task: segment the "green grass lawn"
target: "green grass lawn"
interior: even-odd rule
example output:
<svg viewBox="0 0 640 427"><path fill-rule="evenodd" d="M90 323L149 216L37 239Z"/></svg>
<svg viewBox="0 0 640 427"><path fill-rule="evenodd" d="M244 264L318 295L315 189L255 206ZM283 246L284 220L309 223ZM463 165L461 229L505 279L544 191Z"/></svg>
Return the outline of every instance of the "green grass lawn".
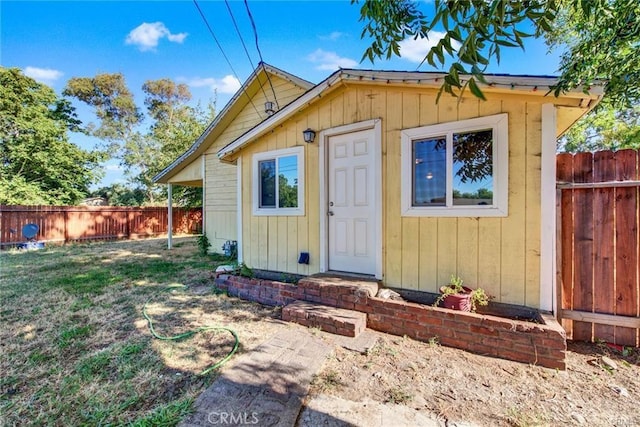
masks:
<svg viewBox="0 0 640 427"><path fill-rule="evenodd" d="M204 376L198 374L210 365L223 358L234 345L231 334L208 332L181 341L160 341L152 337L142 313L145 303L158 334L174 335L205 325L232 327L240 336L240 353L255 346L277 327L278 310L238 300L216 292L213 285L215 267L224 261L218 258L200 255L194 238L176 239L176 248L168 252L165 240L126 241L54 247L39 251L5 251L0 254L0 348L1 352L0 415L6 425L174 425L189 412L193 401L217 375L216 371Z"/></svg>

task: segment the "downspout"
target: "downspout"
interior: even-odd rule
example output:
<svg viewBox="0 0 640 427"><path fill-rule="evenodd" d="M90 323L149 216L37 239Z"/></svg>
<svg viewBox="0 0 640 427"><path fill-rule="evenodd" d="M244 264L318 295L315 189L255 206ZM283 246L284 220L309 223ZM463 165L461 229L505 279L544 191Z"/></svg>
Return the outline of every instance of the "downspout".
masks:
<svg viewBox="0 0 640 427"><path fill-rule="evenodd" d="M172 238L173 220L172 197L172 185L170 182L168 185L168 215L167 238L167 245L168 249L172 249Z"/></svg>
<svg viewBox="0 0 640 427"><path fill-rule="evenodd" d="M237 183L236 187L237 193L237 263L244 263L243 252L243 214L242 191L242 156L239 156L237 160Z"/></svg>
<svg viewBox="0 0 640 427"><path fill-rule="evenodd" d="M202 183L202 234L205 235L206 233L206 155L204 152L202 155L201 169Z"/></svg>

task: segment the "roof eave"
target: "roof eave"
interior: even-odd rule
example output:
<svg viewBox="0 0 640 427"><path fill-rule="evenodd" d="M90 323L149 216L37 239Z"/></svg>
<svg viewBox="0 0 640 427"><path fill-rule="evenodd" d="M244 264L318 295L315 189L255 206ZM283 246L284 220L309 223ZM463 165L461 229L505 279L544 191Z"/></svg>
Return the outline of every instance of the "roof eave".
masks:
<svg viewBox="0 0 640 427"><path fill-rule="evenodd" d="M247 79L241 87L232 97L221 111L207 127L195 142L186 151L154 177L151 179L155 183L168 183L170 179L174 174L179 172L178 167L186 163L191 163L200 153L205 151L207 147L203 147L203 144L207 139L213 130L223 121L239 100L246 92L256 80L261 71L268 72L288 80L302 88L309 90L314 86L313 83L286 72L278 68L262 62L258 66Z"/></svg>
<svg viewBox="0 0 640 427"><path fill-rule="evenodd" d="M440 87L446 73L382 71L351 69L340 69L332 74L325 80L303 94L272 116L264 120L220 150L217 155L220 160L228 161L230 156L252 141L286 120L305 106L321 96L329 89L335 87L338 83L365 82L377 84L385 83L408 84L418 84L436 88ZM490 74L485 76L488 83L479 85L488 91L498 87L516 91L530 90L545 95L558 80L555 76L527 76ZM566 97L579 98L586 98L598 102L604 93L603 82L597 81L590 89L588 94L581 88L577 88L561 95ZM461 75L461 82L471 76Z"/></svg>
<svg viewBox="0 0 640 427"><path fill-rule="evenodd" d="M218 158L222 160L228 160L228 156L237 151L250 141L260 136L269 129L285 121L293 114L306 104L311 103L313 99L323 94L328 89L334 86L340 79L341 69L332 74L325 80L306 92L283 108L278 111L274 114L249 130L232 142L220 150L217 154Z"/></svg>

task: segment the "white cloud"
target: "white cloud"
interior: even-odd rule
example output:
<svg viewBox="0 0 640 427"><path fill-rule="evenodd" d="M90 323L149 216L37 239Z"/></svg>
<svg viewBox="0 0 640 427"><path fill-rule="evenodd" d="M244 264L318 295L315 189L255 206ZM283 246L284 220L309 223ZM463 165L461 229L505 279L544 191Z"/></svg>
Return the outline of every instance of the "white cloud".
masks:
<svg viewBox="0 0 640 427"><path fill-rule="evenodd" d="M444 37L445 32L431 31L429 34L429 39L423 39L419 38L415 40L411 37L404 40L399 43L400 47L400 53L401 57L410 61L418 63L422 62L430 49L438 43L438 41ZM460 47L460 43L452 39L452 46L454 50L458 50Z"/></svg>
<svg viewBox="0 0 640 427"><path fill-rule="evenodd" d="M125 40L126 44L132 44L137 46L142 51L154 50L158 45L159 40L166 37L170 42L182 43L188 34L184 33L172 34L166 26L161 22L156 22L154 23L143 23L130 32Z"/></svg>
<svg viewBox="0 0 640 427"><path fill-rule="evenodd" d="M220 79L211 77L205 78L201 78L183 79L189 86L196 87L209 87L212 92L216 91L217 93L224 94L234 94L240 89L241 83L238 79L231 75L227 75Z"/></svg>
<svg viewBox="0 0 640 427"><path fill-rule="evenodd" d="M323 40L326 40L335 41L347 35L344 32L334 31L329 34L325 35L320 35L319 38Z"/></svg>
<svg viewBox="0 0 640 427"><path fill-rule="evenodd" d="M119 164L108 163L104 165L104 168L106 171L117 172L123 171L125 169Z"/></svg>
<svg viewBox="0 0 640 427"><path fill-rule="evenodd" d="M349 58L341 57L334 52L325 51L321 49L318 49L307 56L307 60L317 64L316 69L321 70L335 71L340 68L354 68L358 63L354 60Z"/></svg>
<svg viewBox="0 0 640 427"><path fill-rule="evenodd" d="M179 43L183 43L184 39L187 37L188 33L179 33L177 34L168 34L167 37L169 41Z"/></svg>
<svg viewBox="0 0 640 427"><path fill-rule="evenodd" d="M32 78L41 83L50 84L57 80L64 75L62 72L58 70L46 68L42 68L27 66L24 70L25 75Z"/></svg>

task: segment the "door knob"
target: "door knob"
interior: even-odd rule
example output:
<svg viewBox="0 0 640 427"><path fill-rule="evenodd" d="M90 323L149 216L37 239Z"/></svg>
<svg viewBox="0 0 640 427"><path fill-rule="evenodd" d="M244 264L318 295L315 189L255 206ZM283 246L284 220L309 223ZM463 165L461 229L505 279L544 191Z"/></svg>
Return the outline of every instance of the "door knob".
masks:
<svg viewBox="0 0 640 427"><path fill-rule="evenodd" d="M332 211L328 211L328 215L331 216L335 215L334 214L334 212Z"/></svg>

